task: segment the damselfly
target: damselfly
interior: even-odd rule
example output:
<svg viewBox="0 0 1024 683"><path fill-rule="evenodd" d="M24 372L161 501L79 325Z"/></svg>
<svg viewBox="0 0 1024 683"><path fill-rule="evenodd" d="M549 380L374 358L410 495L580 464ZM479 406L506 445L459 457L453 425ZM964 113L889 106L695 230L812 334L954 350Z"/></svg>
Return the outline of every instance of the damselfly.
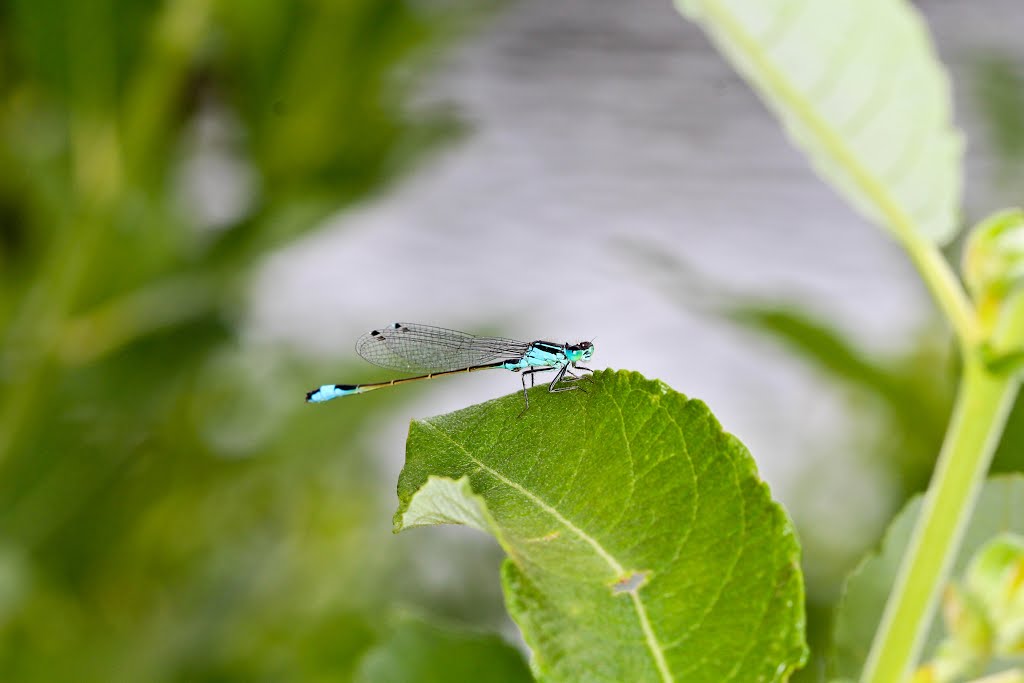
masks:
<svg viewBox="0 0 1024 683"><path fill-rule="evenodd" d="M356 351L365 360L381 367L408 372L419 372L424 374L382 382L355 385L345 384L327 384L307 393L306 402L319 403L342 397L406 383L459 373L490 369L504 369L521 373L526 410L529 406L526 377L530 376L532 388L535 373L549 371L556 373L548 387L550 393L572 390L578 387L557 385L581 379L571 369L589 372L593 371L578 364L590 359L594 351L593 343L586 341L575 344L541 341L525 342L499 337L483 337L439 327L409 323L395 323L361 336L356 344Z"/></svg>

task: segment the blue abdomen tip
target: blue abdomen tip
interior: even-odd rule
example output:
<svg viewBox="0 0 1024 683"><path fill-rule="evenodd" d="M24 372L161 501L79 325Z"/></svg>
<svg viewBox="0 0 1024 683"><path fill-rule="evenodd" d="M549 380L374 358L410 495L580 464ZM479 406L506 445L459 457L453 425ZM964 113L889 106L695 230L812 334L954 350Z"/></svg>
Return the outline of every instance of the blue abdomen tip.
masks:
<svg viewBox="0 0 1024 683"><path fill-rule="evenodd" d="M357 386L353 385L345 385L331 384L325 385L307 393L306 401L312 403L326 402L335 398L356 393Z"/></svg>

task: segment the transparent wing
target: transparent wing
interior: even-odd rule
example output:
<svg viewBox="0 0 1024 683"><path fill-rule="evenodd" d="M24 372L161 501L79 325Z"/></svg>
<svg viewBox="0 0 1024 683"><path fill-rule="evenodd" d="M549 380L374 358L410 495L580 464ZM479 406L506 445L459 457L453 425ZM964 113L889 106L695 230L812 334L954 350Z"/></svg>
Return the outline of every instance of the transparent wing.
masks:
<svg viewBox="0 0 1024 683"><path fill-rule="evenodd" d="M526 353L530 343L499 337L482 337L440 327L410 323L394 323L361 336L356 343L356 351L365 360L381 367L410 372L438 372L487 364L520 357Z"/></svg>

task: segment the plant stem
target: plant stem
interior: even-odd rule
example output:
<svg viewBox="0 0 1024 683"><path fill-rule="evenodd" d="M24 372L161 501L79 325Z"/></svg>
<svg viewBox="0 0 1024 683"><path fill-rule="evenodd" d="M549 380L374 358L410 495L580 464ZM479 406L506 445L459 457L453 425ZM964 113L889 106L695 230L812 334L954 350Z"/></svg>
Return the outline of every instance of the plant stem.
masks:
<svg viewBox="0 0 1024 683"><path fill-rule="evenodd" d="M957 276L941 252L929 241L919 236L912 230L902 230L900 234L901 240L922 278L951 325L963 349L969 349L979 342L980 329L975 312Z"/></svg>
<svg viewBox="0 0 1024 683"><path fill-rule="evenodd" d="M1018 379L1011 374L994 374L986 368L980 352L970 348L965 355L964 370L953 415L936 469L923 502L922 508L861 677L862 683L896 683L904 680L916 662L943 587L952 565L1018 388Z"/></svg>

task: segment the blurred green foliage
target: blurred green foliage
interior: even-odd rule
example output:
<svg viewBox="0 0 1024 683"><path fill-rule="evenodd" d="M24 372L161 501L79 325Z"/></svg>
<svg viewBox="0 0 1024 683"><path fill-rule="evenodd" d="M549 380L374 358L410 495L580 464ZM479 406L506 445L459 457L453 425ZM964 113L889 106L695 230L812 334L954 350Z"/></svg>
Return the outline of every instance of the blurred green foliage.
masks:
<svg viewBox="0 0 1024 683"><path fill-rule="evenodd" d="M395 572L418 541L391 539L389 486L382 489L361 439L370 404L355 404L327 420L301 403L310 378L325 372L273 350L250 348L240 340L246 287L261 256L310 230L331 213L377 192L455 129L449 117L409 105L414 78L453 35L460 15L435 4L365 0L254 3L247 0L41 0L11 0L0 5L0 451L0 681L348 681L365 651L385 635L389 606L406 599L451 616L495 621L497 555L476 558L489 588L466 566L456 594L415 566Z"/></svg>
<svg viewBox="0 0 1024 683"><path fill-rule="evenodd" d="M404 616L396 625L390 638L371 651L362 662L356 679L357 683L451 683L457 681L471 681L475 683L531 683L534 679L521 653L496 636L461 631L439 627Z"/></svg>
<svg viewBox="0 0 1024 683"><path fill-rule="evenodd" d="M972 79L974 102L977 110L980 114L989 143L999 162L999 175L997 181L1011 188L1019 188L1020 182L1024 177L1024 98L1024 63L1019 58L1000 52L994 52L979 57L974 61ZM1016 189L1017 196L1021 197L1021 191Z"/></svg>

